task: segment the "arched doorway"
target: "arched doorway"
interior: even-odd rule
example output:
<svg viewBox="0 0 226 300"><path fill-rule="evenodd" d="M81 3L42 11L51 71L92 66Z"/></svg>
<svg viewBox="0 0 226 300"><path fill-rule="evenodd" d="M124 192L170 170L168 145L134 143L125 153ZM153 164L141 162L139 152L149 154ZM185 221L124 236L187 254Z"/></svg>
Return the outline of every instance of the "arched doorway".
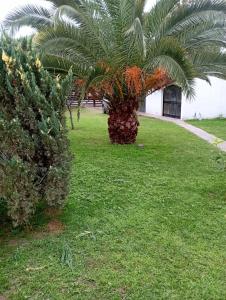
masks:
<svg viewBox="0 0 226 300"><path fill-rule="evenodd" d="M176 118L181 118L181 108L182 92L181 88L175 85L171 85L171 86L165 88L163 94L163 116L166 116Z"/></svg>

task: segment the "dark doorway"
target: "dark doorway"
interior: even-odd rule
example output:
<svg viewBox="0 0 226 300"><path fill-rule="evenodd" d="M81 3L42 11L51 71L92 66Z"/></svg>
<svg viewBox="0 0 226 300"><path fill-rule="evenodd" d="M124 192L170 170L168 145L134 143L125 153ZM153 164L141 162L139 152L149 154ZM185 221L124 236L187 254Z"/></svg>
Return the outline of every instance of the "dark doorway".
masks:
<svg viewBox="0 0 226 300"><path fill-rule="evenodd" d="M173 85L164 89L163 98L163 116L166 116L176 118L181 118L181 106L182 92L180 87Z"/></svg>
<svg viewBox="0 0 226 300"><path fill-rule="evenodd" d="M139 111L145 113L146 111L146 96L144 96L140 98L139 107Z"/></svg>

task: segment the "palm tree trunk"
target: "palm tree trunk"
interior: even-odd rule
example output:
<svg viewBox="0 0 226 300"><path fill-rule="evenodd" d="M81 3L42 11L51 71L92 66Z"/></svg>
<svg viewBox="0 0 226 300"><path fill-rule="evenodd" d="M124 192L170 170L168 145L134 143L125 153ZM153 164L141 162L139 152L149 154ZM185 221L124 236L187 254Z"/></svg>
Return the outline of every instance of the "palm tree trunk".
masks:
<svg viewBox="0 0 226 300"><path fill-rule="evenodd" d="M137 118L138 102L137 98L132 98L122 101L118 101L116 100L111 102L109 113L108 126L109 136L112 143L117 144L134 144L137 136L139 123Z"/></svg>

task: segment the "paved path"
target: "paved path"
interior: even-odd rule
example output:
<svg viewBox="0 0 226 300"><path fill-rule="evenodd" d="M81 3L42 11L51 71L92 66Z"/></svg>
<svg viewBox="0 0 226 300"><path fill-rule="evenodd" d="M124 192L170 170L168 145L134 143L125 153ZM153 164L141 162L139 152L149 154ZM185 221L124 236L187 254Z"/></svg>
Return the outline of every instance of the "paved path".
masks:
<svg viewBox="0 0 226 300"><path fill-rule="evenodd" d="M206 141L211 144L216 144L217 147L221 150L225 152L226 152L226 141L224 141L211 134L210 134L203 130L187 123L182 120L178 119L170 118L168 117L158 116L146 113L139 113L139 115L147 117L154 118L165 121L171 122L176 124L179 126L184 128L197 136L202 139Z"/></svg>

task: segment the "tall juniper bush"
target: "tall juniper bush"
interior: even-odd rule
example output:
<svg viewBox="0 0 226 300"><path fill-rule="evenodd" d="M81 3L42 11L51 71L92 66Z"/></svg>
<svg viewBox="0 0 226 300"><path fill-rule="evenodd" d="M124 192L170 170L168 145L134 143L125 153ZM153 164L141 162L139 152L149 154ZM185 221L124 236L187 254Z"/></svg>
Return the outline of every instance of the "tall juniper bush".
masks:
<svg viewBox="0 0 226 300"><path fill-rule="evenodd" d="M64 113L65 109L65 100L70 90L72 83L72 72L62 79L51 74L43 68L39 57L32 49L31 41L15 42L6 39L1 42L0 57L0 203L0 213L11 220L13 226L27 225L38 206L60 207L64 204L68 192L71 157L67 138Z"/></svg>

